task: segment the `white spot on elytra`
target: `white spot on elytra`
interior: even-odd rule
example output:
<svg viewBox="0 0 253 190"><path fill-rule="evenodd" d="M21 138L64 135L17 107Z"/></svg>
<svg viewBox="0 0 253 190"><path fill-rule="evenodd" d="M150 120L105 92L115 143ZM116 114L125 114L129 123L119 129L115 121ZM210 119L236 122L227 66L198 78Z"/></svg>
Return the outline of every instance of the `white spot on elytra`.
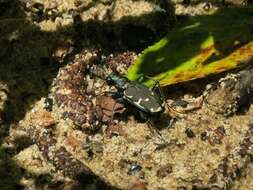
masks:
<svg viewBox="0 0 253 190"><path fill-rule="evenodd" d="M159 106L156 110L153 108L150 109L151 112L155 113L161 111L163 109L160 107Z"/></svg>
<svg viewBox="0 0 253 190"><path fill-rule="evenodd" d="M141 98L136 102L134 102L138 105L140 105L140 104L142 100L142 98Z"/></svg>

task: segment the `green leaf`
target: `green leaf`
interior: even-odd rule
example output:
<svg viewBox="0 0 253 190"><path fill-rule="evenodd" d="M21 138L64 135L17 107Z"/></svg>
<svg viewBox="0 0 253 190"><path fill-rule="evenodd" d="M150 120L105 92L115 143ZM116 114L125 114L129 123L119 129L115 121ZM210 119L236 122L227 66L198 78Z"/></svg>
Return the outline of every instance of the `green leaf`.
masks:
<svg viewBox="0 0 253 190"><path fill-rule="evenodd" d="M253 57L253 7L241 8L243 7L233 7L229 8L225 8L204 16L199 16L191 18L176 28L155 44L149 47L142 52L142 54L128 70L127 77L131 80L136 80L142 75L146 75L155 78L163 86L205 77L211 74L215 74L249 64ZM147 80L145 84L151 85L153 81Z"/></svg>

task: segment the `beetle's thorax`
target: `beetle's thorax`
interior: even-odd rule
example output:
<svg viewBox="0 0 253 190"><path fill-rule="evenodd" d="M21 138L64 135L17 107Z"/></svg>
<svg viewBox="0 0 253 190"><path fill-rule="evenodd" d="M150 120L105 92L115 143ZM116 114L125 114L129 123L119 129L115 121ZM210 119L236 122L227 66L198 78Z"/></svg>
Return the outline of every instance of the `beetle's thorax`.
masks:
<svg viewBox="0 0 253 190"><path fill-rule="evenodd" d="M114 85L117 89L124 90L127 88L128 84L128 82L126 78L118 76L114 74L112 74L108 76L106 80L109 85Z"/></svg>

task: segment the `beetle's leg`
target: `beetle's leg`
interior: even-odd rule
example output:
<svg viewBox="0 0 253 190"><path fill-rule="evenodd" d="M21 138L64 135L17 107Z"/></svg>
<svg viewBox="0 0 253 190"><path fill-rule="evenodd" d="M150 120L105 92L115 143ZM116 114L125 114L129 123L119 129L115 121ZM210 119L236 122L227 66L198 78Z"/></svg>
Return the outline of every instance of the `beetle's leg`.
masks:
<svg viewBox="0 0 253 190"><path fill-rule="evenodd" d="M155 84L151 89L152 91L156 93L159 97L159 99L163 102L165 100L165 96L162 90L158 81L157 80L157 84L156 82Z"/></svg>
<svg viewBox="0 0 253 190"><path fill-rule="evenodd" d="M158 136L161 140L163 145L165 145L169 144L165 139L158 129L155 127L151 119L149 118L148 117L146 114L141 111L139 111L140 115L141 118L145 120L148 125L148 126L150 130L153 134L157 134Z"/></svg>
<svg viewBox="0 0 253 190"><path fill-rule="evenodd" d="M159 82L155 79L146 75L141 74L139 78L138 77L138 82L142 83L145 78L153 81L154 85L153 83L153 87L158 85L159 87Z"/></svg>
<svg viewBox="0 0 253 190"><path fill-rule="evenodd" d="M143 122L147 122L148 120L148 118L146 114L141 111L138 111L140 118Z"/></svg>
<svg viewBox="0 0 253 190"><path fill-rule="evenodd" d="M154 125L151 119L148 119L147 122L148 125L150 130L153 134L157 134L159 138L162 142L161 144L164 145L168 145L169 143L167 141L156 127L154 127Z"/></svg>
<svg viewBox="0 0 253 190"><path fill-rule="evenodd" d="M159 82L157 88L156 86L152 87L152 91L155 92L156 92L157 89L158 93L156 94L158 94L161 101L163 102L165 100L165 96L159 84Z"/></svg>
<svg viewBox="0 0 253 190"><path fill-rule="evenodd" d="M99 96L108 95L113 97L115 93L116 93L118 92L105 91L103 92L102 92L96 95L97 96Z"/></svg>
<svg viewBox="0 0 253 190"><path fill-rule="evenodd" d="M156 94L158 94L161 101L163 102L165 100L165 96L162 90L158 81L157 80L150 77L146 77L148 78L154 82L154 84L152 88L150 89L154 92L159 92Z"/></svg>
<svg viewBox="0 0 253 190"><path fill-rule="evenodd" d="M154 85L152 86L157 86L155 85L159 84L159 82L151 77L147 76L148 75L141 74L139 78L138 77L138 82L143 83L143 82L145 78L153 81Z"/></svg>
<svg viewBox="0 0 253 190"><path fill-rule="evenodd" d="M122 103L124 102L123 95L121 92L111 92L111 94L112 98L116 100L117 102Z"/></svg>
<svg viewBox="0 0 253 190"><path fill-rule="evenodd" d="M105 91L106 92L102 92L102 93L95 96L98 96L109 95L114 99L120 103L123 103L124 101L122 93L117 92Z"/></svg>
<svg viewBox="0 0 253 190"><path fill-rule="evenodd" d="M163 102L165 98L165 96L161 89L159 82L155 79L153 78L142 74L139 78L138 81L139 82L143 82L144 78L146 78L153 81L154 84L153 85L151 89L153 92L157 92L158 90L158 94L161 101Z"/></svg>
<svg viewBox="0 0 253 190"><path fill-rule="evenodd" d="M114 117L115 111L115 107L117 103L115 102L113 106L111 117L110 121L112 124Z"/></svg>

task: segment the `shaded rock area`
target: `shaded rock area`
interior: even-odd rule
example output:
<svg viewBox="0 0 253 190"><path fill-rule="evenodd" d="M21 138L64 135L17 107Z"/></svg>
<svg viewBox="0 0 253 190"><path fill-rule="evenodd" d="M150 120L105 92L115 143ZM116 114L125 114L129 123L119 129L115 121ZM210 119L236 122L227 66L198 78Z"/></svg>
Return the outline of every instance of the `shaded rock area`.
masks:
<svg viewBox="0 0 253 190"><path fill-rule="evenodd" d="M166 1L129 1L119 0L115 1L63 0L59 1L49 0L25 0L15 1L5 0L0 2L0 58L0 185L2 189L112 189L151 190L230 189L240 190L251 189L252 184L253 128L253 111L252 98L253 88L252 67L199 80L171 86L163 89L165 93L165 112L148 122L143 122L135 108L113 99L111 94L117 90L112 86L107 85L105 81L91 72L95 70L97 75L105 77L114 72L123 76L141 51L158 39L173 27L175 20L180 22L183 15L205 14L207 10L219 8L224 3L207 4L182 1L175 4L175 16L173 3Z"/></svg>

